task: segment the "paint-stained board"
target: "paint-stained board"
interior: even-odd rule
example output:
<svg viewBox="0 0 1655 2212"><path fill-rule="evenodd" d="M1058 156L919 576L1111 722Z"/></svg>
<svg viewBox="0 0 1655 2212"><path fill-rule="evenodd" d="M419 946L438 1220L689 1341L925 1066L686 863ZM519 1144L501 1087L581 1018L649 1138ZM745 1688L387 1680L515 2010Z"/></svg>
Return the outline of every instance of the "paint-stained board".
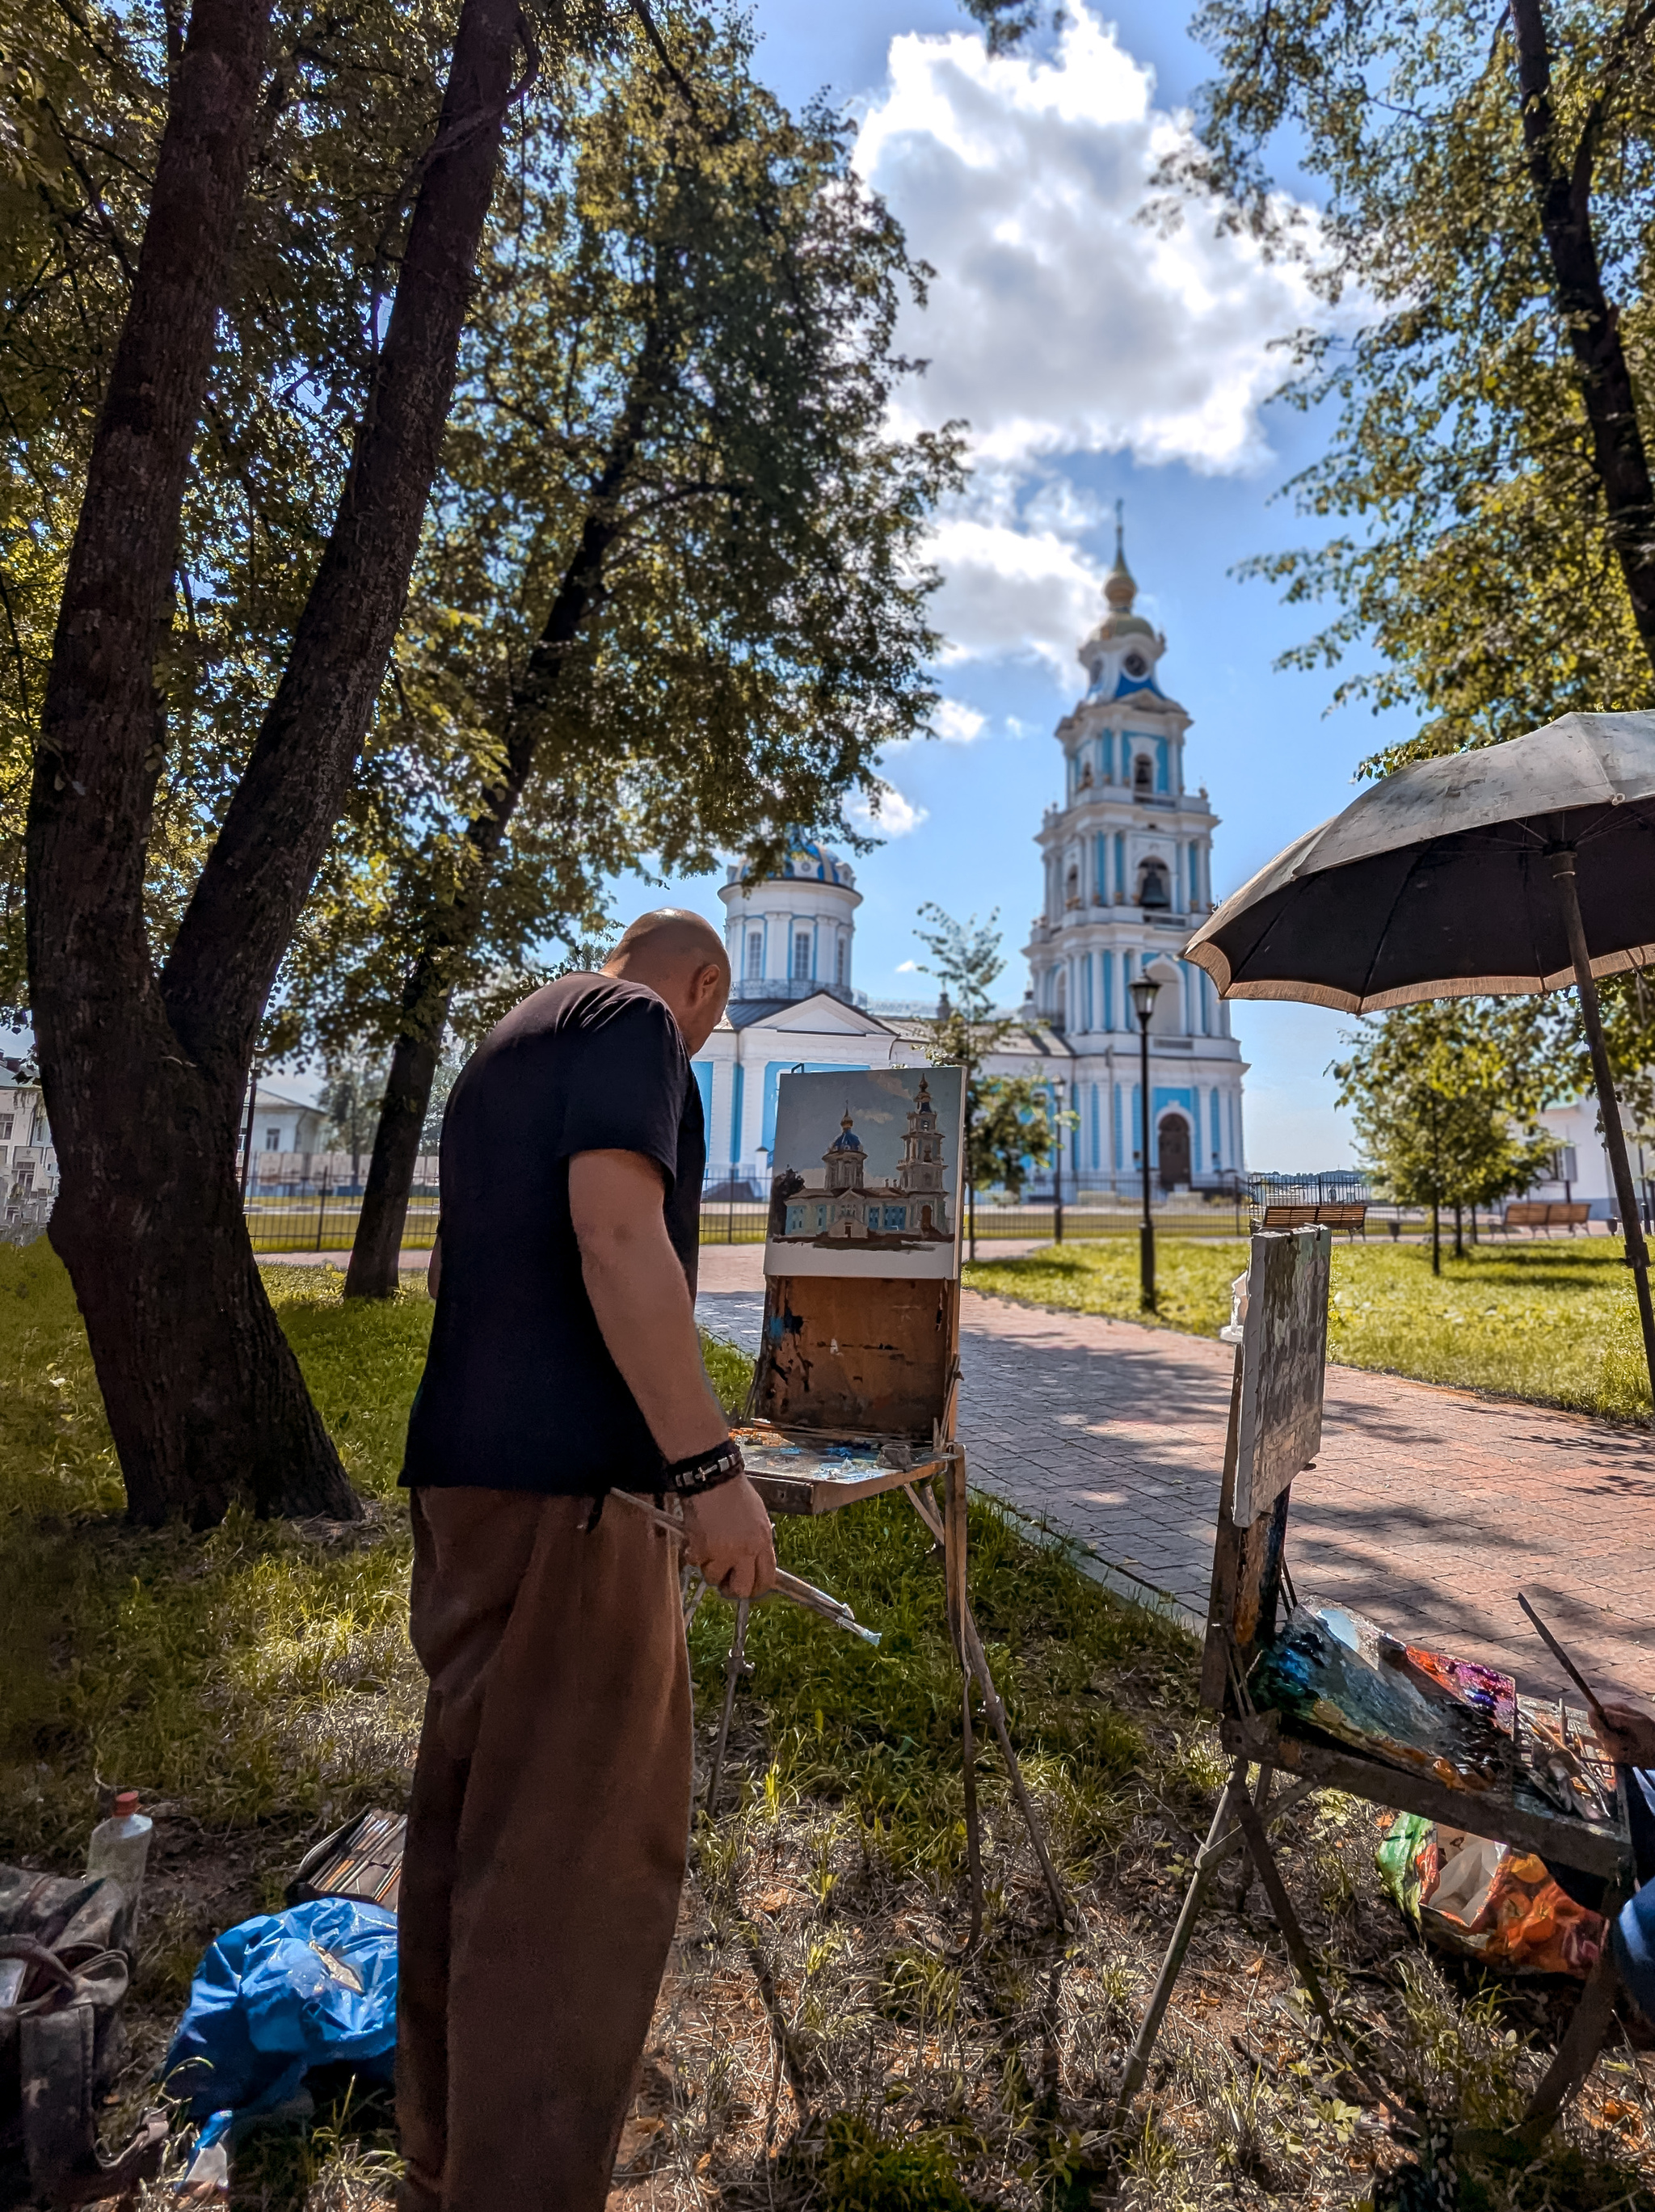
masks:
<svg viewBox="0 0 1655 2212"><path fill-rule="evenodd" d="M1234 1523L1243 1528L1272 1509L1277 1498L1318 1455L1321 1436L1332 1231L1323 1226L1252 1236L1243 1331L1239 1434L1233 1494Z"/></svg>
<svg viewBox="0 0 1655 2212"><path fill-rule="evenodd" d="M853 1431L929 1444L936 1425L951 1434L951 1396L957 1362L958 1284L919 1279L775 1275L767 1279L764 1328L750 1404L754 1414L784 1429Z"/></svg>

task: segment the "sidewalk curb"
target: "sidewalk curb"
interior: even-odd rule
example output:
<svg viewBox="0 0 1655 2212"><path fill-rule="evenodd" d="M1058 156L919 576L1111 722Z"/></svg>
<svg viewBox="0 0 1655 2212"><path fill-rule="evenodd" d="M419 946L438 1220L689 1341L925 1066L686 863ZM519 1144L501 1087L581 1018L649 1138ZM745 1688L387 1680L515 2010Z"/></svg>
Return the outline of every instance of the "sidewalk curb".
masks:
<svg viewBox="0 0 1655 2212"><path fill-rule="evenodd" d="M1173 1622L1197 1638L1205 1634L1205 1616L1171 1593L1106 1559L1097 1548L1085 1540L1052 1526L1046 1518L1034 1515L993 1486L972 1476L969 1487L995 1505L1028 1541L1063 1554L1084 1575L1115 1595Z"/></svg>

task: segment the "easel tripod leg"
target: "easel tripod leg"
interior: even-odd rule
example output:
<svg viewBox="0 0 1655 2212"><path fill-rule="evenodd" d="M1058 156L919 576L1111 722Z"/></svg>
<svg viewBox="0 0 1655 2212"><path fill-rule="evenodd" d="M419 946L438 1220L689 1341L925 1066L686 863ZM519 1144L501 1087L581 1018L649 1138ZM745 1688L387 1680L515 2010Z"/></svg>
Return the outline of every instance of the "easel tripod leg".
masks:
<svg viewBox="0 0 1655 2212"><path fill-rule="evenodd" d="M973 1678L968 1670L962 1674L962 1745L965 1818L970 1907L968 1948L974 1948L982 1937L983 1889L979 1817L977 1791L972 1701Z"/></svg>
<svg viewBox="0 0 1655 2212"><path fill-rule="evenodd" d="M1242 1868L1233 1908L1239 1917L1243 1911L1257 1871L1250 1848L1244 1848ZM1268 1802L1275 1770L1270 1760L1260 1763L1252 1800L1256 1809L1261 1812Z"/></svg>
<svg viewBox="0 0 1655 2212"><path fill-rule="evenodd" d="M1519 2132L1533 2146L1537 2146L1571 2095L1583 2084L1592 2067L1609 2028L1621 1983L1610 1946L1606 1941L1592 1969L1555 2057L1527 2108Z"/></svg>
<svg viewBox="0 0 1655 2212"><path fill-rule="evenodd" d="M737 1600L736 1626L726 1667L725 1689L720 1722L705 1802L709 1816L715 1813L737 1685L744 1663L744 1642L749 1609L749 1601Z"/></svg>
<svg viewBox="0 0 1655 2212"><path fill-rule="evenodd" d="M967 1606L963 1615L963 1626L971 1672L974 1674L1021 1813L1045 1880L1059 1927L1067 1928L1070 1917L1068 1902L1049 1852L1037 1813L1034 1808L1009 1737L1003 1704L994 1686L974 1620Z"/></svg>
<svg viewBox="0 0 1655 2212"><path fill-rule="evenodd" d="M1153 2051L1215 1870L1236 1842L1231 1829L1240 1805L1247 1803L1247 1760L1238 1758L1220 1800L1209 1834L1197 1856L1192 1877L1143 2019L1127 2059L1114 2112L1116 2124L1124 2119L1144 2081Z"/></svg>
<svg viewBox="0 0 1655 2212"><path fill-rule="evenodd" d="M950 1633L967 1683L975 1677L1051 1897L1059 1927L1067 1928L1070 1919L1068 1903L1051 1857L1010 1740L1004 1714L967 1597L967 1469L963 1453L956 1451L947 1473L947 1518L938 1519L933 1500L911 1484L903 1492L936 1541L943 1547ZM976 1832L974 1778L967 1808L967 1838L970 1850Z"/></svg>
<svg viewBox="0 0 1655 2212"><path fill-rule="evenodd" d="M1249 1796L1245 1796L1237 1809L1248 1848L1275 1914L1294 1970L1337 2045L1339 2036L1305 1937L1277 1868L1264 1825Z"/></svg>

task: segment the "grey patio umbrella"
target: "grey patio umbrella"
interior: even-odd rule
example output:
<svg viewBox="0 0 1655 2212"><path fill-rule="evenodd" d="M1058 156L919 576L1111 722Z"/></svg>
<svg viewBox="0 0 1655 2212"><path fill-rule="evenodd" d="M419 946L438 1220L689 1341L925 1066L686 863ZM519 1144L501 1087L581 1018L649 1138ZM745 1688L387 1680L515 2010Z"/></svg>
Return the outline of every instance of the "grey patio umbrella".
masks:
<svg viewBox="0 0 1655 2212"><path fill-rule="evenodd" d="M1445 996L1535 993L1578 984L1652 1382L1655 1392L1655 1332L1645 1243L1593 979L1655 963L1655 714L1571 714L1507 743L1409 765L1369 787L1337 817L1301 836L1214 912L1185 950L1227 997L1306 1000L1360 1013Z"/></svg>

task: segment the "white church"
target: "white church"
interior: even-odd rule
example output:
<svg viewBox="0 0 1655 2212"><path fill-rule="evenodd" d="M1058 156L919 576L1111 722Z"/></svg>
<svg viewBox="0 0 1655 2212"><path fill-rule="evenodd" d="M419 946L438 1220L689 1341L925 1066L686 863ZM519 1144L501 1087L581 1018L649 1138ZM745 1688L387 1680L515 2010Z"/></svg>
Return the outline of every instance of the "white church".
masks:
<svg viewBox="0 0 1655 2212"><path fill-rule="evenodd" d="M1088 688L1056 732L1064 756L1064 799L1047 810L1037 837L1045 864L1045 901L1028 945L1029 996L989 1072L1043 1072L1071 1121L1064 1146L1066 1175L1084 1188L1135 1192L1140 1181L1140 1042L1129 986L1145 969L1163 981L1150 1026L1150 1168L1161 1189L1222 1188L1243 1170L1242 1061L1223 1006L1203 973L1178 957L1197 921L1210 910L1212 813L1204 791L1185 787L1184 741L1191 717L1161 690L1156 672L1167 641L1132 611L1137 589L1119 548L1106 589L1108 613L1079 651ZM777 874L755 881L745 863L733 864L720 890L734 986L725 1017L694 1065L707 1123L708 1196L767 1189L780 1074L925 1064L924 1024L908 1013L874 1012L852 986L855 911L861 902L851 866L821 845L800 840Z"/></svg>
<svg viewBox="0 0 1655 2212"><path fill-rule="evenodd" d="M1185 782L1185 740L1191 716L1161 689L1158 672L1167 639L1132 611L1137 589L1118 540L1116 561L1106 584L1106 617L1078 651L1088 680L1084 696L1056 731L1064 755L1064 799L1046 811L1040 834L1046 895L1027 950L1034 1010L1064 1037L1076 1127L1070 1138L1074 1167L1101 1186L1141 1174L1140 1038L1130 987L1144 972L1165 979L1150 1021L1150 1166L1161 1188L1216 1187L1244 1171L1243 1085L1246 1066L1230 1029L1228 1009L1203 970L1179 957L1197 925L1212 909L1211 837L1217 823L1203 787L1191 793Z"/></svg>

